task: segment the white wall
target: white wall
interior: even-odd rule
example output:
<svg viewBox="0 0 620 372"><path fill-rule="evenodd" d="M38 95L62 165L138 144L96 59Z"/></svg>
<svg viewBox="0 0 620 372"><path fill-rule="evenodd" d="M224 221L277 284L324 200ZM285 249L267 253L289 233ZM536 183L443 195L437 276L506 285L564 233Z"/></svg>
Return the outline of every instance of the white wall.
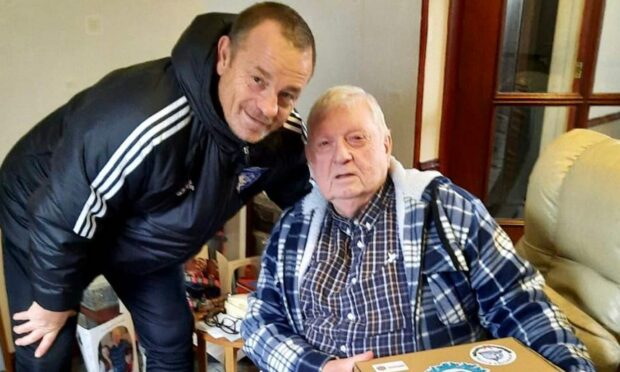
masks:
<svg viewBox="0 0 620 372"><path fill-rule="evenodd" d="M207 11L239 11L254 2L246 0L1 0L0 5L0 99L3 108L0 112L0 161L14 143L39 120L79 91L95 82L112 69L168 55L173 44L195 14ZM393 0L386 2L375 0L285 0L305 17L316 35L318 49L317 70L299 105L305 116L314 98L330 86L346 83L359 85L375 95L383 107L395 139L395 154L409 166L413 157L413 134L421 0Z"/></svg>
<svg viewBox="0 0 620 372"><path fill-rule="evenodd" d="M206 9L200 0L133 0L129 1L79 0L0 0L0 100L3 108L0 112L0 161L10 148L23 134L48 113L65 102L77 92L92 84L112 69L167 55L176 39L195 15Z"/></svg>

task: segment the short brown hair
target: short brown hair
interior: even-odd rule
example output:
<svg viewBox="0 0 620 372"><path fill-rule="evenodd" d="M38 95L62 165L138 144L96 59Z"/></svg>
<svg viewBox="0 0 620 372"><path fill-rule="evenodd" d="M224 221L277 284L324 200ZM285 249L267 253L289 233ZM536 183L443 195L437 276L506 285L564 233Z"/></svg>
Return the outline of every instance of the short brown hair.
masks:
<svg viewBox="0 0 620 372"><path fill-rule="evenodd" d="M304 50L311 47L312 54L313 69L316 61L316 51L314 37L308 25L305 21L295 10L288 6L280 3L267 1L255 4L247 8L240 13L233 24L229 35L231 42L231 48L233 56L237 46L243 42L248 32L261 23L266 20L273 20L281 26L283 36L292 43L297 49Z"/></svg>

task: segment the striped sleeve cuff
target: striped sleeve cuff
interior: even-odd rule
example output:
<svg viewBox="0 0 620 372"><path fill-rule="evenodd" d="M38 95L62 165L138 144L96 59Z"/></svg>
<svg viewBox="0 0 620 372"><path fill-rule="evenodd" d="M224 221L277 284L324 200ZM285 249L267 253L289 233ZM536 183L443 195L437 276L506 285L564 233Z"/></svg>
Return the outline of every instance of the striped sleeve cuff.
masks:
<svg viewBox="0 0 620 372"><path fill-rule="evenodd" d="M298 372L313 372L322 371L326 363L330 361L335 359L335 357L319 351L315 350L311 350L301 355L298 366Z"/></svg>

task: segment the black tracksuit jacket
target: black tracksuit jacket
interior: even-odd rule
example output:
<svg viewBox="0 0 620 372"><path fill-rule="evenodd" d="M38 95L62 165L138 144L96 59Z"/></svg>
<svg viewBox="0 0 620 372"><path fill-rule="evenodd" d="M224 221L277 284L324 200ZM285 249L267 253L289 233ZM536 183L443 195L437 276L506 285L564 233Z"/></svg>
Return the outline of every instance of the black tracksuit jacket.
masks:
<svg viewBox="0 0 620 372"><path fill-rule="evenodd" d="M198 252L201 246L254 195L263 190L280 206L290 205L309 190L309 174L303 153L301 121L294 113L283 128L254 146L237 139L224 119L217 95L218 76L215 71L218 38L229 31L234 15L213 13L198 16L181 37L169 57L117 70L77 95L39 123L20 140L7 156L0 170L0 226L8 239L30 256L34 300L46 309L58 311L76 307L87 282L106 265L136 273L145 273L182 262Z"/></svg>

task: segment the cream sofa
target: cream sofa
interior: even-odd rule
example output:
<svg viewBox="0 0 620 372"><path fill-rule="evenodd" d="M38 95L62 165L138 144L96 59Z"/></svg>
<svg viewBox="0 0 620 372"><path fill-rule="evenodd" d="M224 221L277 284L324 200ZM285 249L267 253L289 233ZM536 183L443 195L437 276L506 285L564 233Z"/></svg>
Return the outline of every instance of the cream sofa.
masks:
<svg viewBox="0 0 620 372"><path fill-rule="evenodd" d="M517 251L535 265L546 278L548 295L565 313L575 327L578 337L586 344L598 371L619 371L620 359L620 141L611 138L591 130L575 129L561 136L546 148L537 162L530 177L525 208L525 233L517 245Z"/></svg>

